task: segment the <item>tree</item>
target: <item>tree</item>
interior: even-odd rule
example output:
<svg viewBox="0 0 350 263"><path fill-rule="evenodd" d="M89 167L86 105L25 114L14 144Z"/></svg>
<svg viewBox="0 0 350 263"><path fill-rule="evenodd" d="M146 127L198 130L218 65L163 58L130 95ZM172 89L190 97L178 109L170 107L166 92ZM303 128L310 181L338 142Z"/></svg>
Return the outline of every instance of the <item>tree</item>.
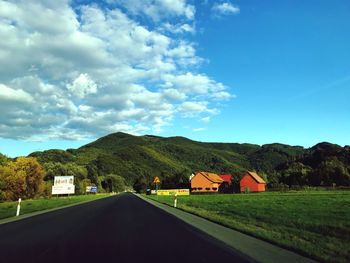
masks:
<svg viewBox="0 0 350 263"><path fill-rule="evenodd" d="M41 152L34 152L29 155L29 157L35 157L41 163L55 162L59 162L63 164L71 162L73 162L75 158L71 153L72 152L64 151L65 150L51 149L53 150L49 150Z"/></svg>
<svg viewBox="0 0 350 263"><path fill-rule="evenodd" d="M189 178L190 172L186 170L181 171L183 172L175 172L175 173L171 175L164 172L163 173L162 171L160 176L162 181L161 184L163 189L167 189L184 188L188 188L190 187Z"/></svg>
<svg viewBox="0 0 350 263"><path fill-rule="evenodd" d="M125 190L126 186L125 179L122 177L114 174L110 174L106 176L102 183L103 188L104 188L109 192L120 192Z"/></svg>
<svg viewBox="0 0 350 263"><path fill-rule="evenodd" d="M235 175L237 176L233 176L232 181L233 192L235 193L239 193L240 191L240 180L242 179L242 175Z"/></svg>
<svg viewBox="0 0 350 263"><path fill-rule="evenodd" d="M348 170L345 164L340 161L335 157L331 157L329 158L328 158L320 164L316 171L316 173L312 175L319 180L318 181L319 185L331 186L334 182L337 185L346 186L350 185L350 175Z"/></svg>
<svg viewBox="0 0 350 263"><path fill-rule="evenodd" d="M87 175L88 173L86 168L82 166L78 165L74 163L68 163L64 165L66 171L66 175L69 176L74 176L75 192L77 194L81 194L85 193L85 187L82 187L81 181L87 178Z"/></svg>
<svg viewBox="0 0 350 263"><path fill-rule="evenodd" d="M85 193L86 191L86 186L90 186L92 185L90 179L84 179L80 181L75 185L78 185L78 189L79 188L81 193ZM99 191L101 190L99 189L98 189Z"/></svg>
<svg viewBox="0 0 350 263"><path fill-rule="evenodd" d="M299 162L294 162L284 171L283 175L284 175L281 179L282 182L290 186L295 185L293 186L299 185L297 186L305 185L309 184L309 179L311 171L312 173L312 168Z"/></svg>
<svg viewBox="0 0 350 263"><path fill-rule="evenodd" d="M139 193L144 192L146 191L148 184L148 182L145 176L144 175L140 175L135 181L133 185L134 190Z"/></svg>
<svg viewBox="0 0 350 263"><path fill-rule="evenodd" d="M0 165L5 165L9 160L10 159L6 156L0 153Z"/></svg>
<svg viewBox="0 0 350 263"><path fill-rule="evenodd" d="M258 173L259 175L265 182L267 185L269 182L268 175L264 172L263 171L259 171Z"/></svg>
<svg viewBox="0 0 350 263"><path fill-rule="evenodd" d="M98 185L99 183L99 178L98 180L99 175L98 174L98 170L96 166L94 164L90 163L86 166L87 171L88 175L87 173L88 180L89 178L93 184Z"/></svg>
<svg viewBox="0 0 350 263"><path fill-rule="evenodd" d="M24 172L25 179L26 185L25 189L24 198L33 198L40 195L44 190L44 186L43 181L45 173L43 168L42 167L35 158L31 157L18 157L15 163L15 171L19 174L23 172Z"/></svg>
<svg viewBox="0 0 350 263"><path fill-rule="evenodd" d="M63 176L67 175L67 171L65 165L61 163L57 162L49 162L44 164L44 168L46 172L46 174L44 180L47 181L53 181L55 176Z"/></svg>
<svg viewBox="0 0 350 263"><path fill-rule="evenodd" d="M219 187L219 193L232 193L233 191L233 184L229 184L229 183L225 181L221 183Z"/></svg>
<svg viewBox="0 0 350 263"><path fill-rule="evenodd" d="M1 200L16 200L20 197L23 197L26 189L25 175L23 171L21 172L17 172L16 169L14 162L10 162L5 165L6 166L1 166L0 169L0 182Z"/></svg>
<svg viewBox="0 0 350 263"><path fill-rule="evenodd" d="M42 166L38 163L36 159L32 157L18 157L15 162L9 162L5 165L0 167L0 178L1 198L7 200L17 200L19 197L24 198L33 198L41 195L44 191L44 183L43 179L45 174Z"/></svg>

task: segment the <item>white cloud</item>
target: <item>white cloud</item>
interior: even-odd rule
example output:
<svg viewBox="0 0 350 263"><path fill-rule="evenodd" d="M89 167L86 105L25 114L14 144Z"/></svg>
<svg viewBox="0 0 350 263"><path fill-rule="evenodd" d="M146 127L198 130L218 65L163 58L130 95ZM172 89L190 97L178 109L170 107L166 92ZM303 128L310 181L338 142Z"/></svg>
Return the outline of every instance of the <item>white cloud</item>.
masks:
<svg viewBox="0 0 350 263"><path fill-rule="evenodd" d="M213 114L218 113L216 100L227 100L230 96L225 85L202 73L195 73L190 69L196 65L196 71L203 60L196 55L196 46L183 33L195 33L194 24L195 8L184 0L155 0L135 1L111 0L109 8L100 8L97 2L80 6L71 6L73 2L68 0L56 1L36 0L0 1L0 39L7 39L0 42L0 61L4 66L0 68L0 137L18 139L78 139L96 137L120 130L132 133L153 132L161 132L166 126L171 124L175 116L196 117L202 113ZM153 18L154 28L142 23L143 19L139 19L139 15Z"/></svg>
<svg viewBox="0 0 350 263"><path fill-rule="evenodd" d="M202 127L200 128L193 128L192 131L197 132L205 131L207 129Z"/></svg>
<svg viewBox="0 0 350 263"><path fill-rule="evenodd" d="M116 3L125 8L129 12L134 15L141 15L139 14L145 15L151 18L155 21L158 21L165 18L182 16L190 20L194 19L195 13L195 7L186 3L186 0L145 0L139 1L141 0L109 0L110 3Z"/></svg>
<svg viewBox="0 0 350 263"><path fill-rule="evenodd" d="M206 117L201 118L201 121L204 123L209 123L210 121L210 117L208 116Z"/></svg>
<svg viewBox="0 0 350 263"><path fill-rule="evenodd" d="M80 74L73 82L72 84L68 84L67 87L70 92L74 95L79 98L84 98L86 95L96 93L97 91L97 86L95 82L90 78L88 74Z"/></svg>
<svg viewBox="0 0 350 263"><path fill-rule="evenodd" d="M222 3L215 3L212 8L212 10L216 13L214 14L221 15L227 15L238 14L240 13L240 9L239 7L234 5L229 2L226 2Z"/></svg>
<svg viewBox="0 0 350 263"><path fill-rule="evenodd" d="M183 100L187 98L186 94L184 93L182 93L176 89L168 88L170 89L166 89L163 91L163 95L166 99L171 100Z"/></svg>
<svg viewBox="0 0 350 263"><path fill-rule="evenodd" d="M217 114L218 112L218 110L214 108L209 108L208 106L208 102L202 101L197 102L193 101L187 101L183 103L178 107L178 112L180 112L183 116L188 117L190 117L197 116L202 113Z"/></svg>
<svg viewBox="0 0 350 263"><path fill-rule="evenodd" d="M199 112L197 113L203 112L207 110L207 106L206 103L202 102L193 102L187 101L189 102L185 102L180 106L179 111L182 112Z"/></svg>
<svg viewBox="0 0 350 263"><path fill-rule="evenodd" d="M160 29L163 30L176 34L186 33L190 33L194 34L196 31L195 26L187 23L179 24L172 24L168 22L167 22L163 24Z"/></svg>
<svg viewBox="0 0 350 263"><path fill-rule="evenodd" d="M33 99L31 95L24 91L20 89L16 90L17 89L13 89L2 84L0 84L0 102L2 103L14 101L13 102L25 103L29 103L33 101Z"/></svg>
<svg viewBox="0 0 350 263"><path fill-rule="evenodd" d="M225 89L224 85L211 79L207 76L203 74L194 74L190 72L185 73L187 74L172 75L168 74L163 76L163 78L166 82L169 87L174 87L184 92L192 94L206 94L223 90Z"/></svg>
<svg viewBox="0 0 350 263"><path fill-rule="evenodd" d="M233 95L226 91L221 91L213 93L211 97L216 100L221 100L219 101L228 100L232 98L235 98L235 95Z"/></svg>

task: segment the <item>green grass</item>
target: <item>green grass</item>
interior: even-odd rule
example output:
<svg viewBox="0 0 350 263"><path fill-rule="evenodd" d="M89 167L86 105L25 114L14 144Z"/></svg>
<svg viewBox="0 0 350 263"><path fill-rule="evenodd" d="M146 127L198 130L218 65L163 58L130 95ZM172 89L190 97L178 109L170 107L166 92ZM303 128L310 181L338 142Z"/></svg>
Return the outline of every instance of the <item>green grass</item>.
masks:
<svg viewBox="0 0 350 263"><path fill-rule="evenodd" d="M350 191L305 191L303 192L275 193L221 195L195 195L178 197L178 208L192 213L229 227L296 251L320 261L331 262L350 262ZM172 197L166 196L147 196L157 201L172 205L173 201Z"/></svg>
<svg viewBox="0 0 350 263"><path fill-rule="evenodd" d="M24 200L21 202L21 206L20 215L26 214L39 211L45 210L77 203L86 201L90 201L108 196L111 194L98 194L96 195L82 195L66 197L54 197L47 199L38 199ZM16 215L17 202L2 202L0 205L0 219L12 217Z"/></svg>

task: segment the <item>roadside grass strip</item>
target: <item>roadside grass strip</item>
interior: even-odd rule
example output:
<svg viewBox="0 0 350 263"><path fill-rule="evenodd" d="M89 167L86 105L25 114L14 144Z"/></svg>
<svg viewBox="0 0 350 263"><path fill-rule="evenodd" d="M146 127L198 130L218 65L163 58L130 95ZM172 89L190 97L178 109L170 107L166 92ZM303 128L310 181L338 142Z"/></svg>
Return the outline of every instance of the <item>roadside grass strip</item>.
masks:
<svg viewBox="0 0 350 263"><path fill-rule="evenodd" d="M178 197L177 206L178 208L247 234L251 235L292 250L320 261L345 263L350 261L350 191L303 191L288 193L276 193L209 195L195 195ZM173 206L173 198L169 196L147 196L153 200Z"/></svg>

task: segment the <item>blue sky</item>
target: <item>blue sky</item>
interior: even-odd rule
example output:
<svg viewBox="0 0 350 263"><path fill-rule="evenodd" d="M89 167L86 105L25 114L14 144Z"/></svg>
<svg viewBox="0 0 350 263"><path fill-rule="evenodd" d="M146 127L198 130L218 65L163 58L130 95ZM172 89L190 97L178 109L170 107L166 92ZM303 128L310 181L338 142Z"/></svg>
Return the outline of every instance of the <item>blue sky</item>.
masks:
<svg viewBox="0 0 350 263"><path fill-rule="evenodd" d="M232 142L263 144L277 142L308 147L322 141L350 145L350 30L350 1L221 1L149 0L67 1L63 0L52 3L45 1L0 1L0 38L8 40L0 43L0 111L0 152L10 156L26 155L36 150L76 148L99 137L113 132L122 131L138 135L151 134L162 136L182 136L201 141Z"/></svg>

